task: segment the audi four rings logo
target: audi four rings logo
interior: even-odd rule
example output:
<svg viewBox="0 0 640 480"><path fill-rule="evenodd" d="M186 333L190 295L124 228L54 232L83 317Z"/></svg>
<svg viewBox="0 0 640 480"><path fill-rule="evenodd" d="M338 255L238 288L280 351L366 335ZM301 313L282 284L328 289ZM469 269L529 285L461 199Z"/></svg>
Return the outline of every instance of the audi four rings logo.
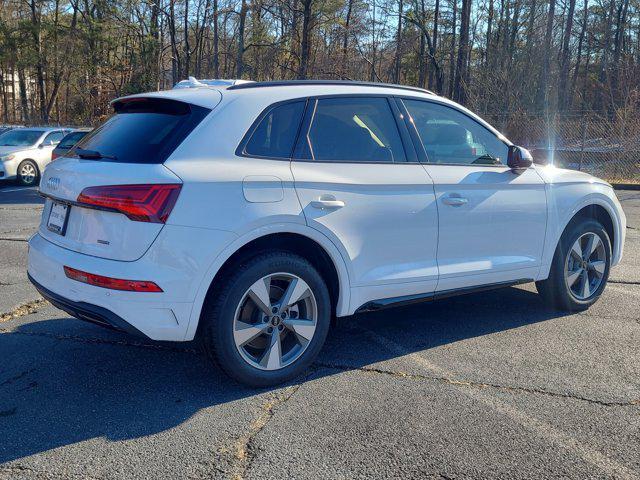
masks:
<svg viewBox="0 0 640 480"><path fill-rule="evenodd" d="M54 177L50 177L47 181L47 186L49 190L57 190L60 185L60 178Z"/></svg>

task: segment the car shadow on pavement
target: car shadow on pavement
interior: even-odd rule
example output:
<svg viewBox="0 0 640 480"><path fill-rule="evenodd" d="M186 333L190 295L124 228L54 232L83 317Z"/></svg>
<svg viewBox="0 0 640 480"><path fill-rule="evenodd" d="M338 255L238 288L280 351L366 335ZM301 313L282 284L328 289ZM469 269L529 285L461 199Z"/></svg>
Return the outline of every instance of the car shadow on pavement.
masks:
<svg viewBox="0 0 640 480"><path fill-rule="evenodd" d="M168 430L178 426L204 409L265 393L264 389L251 389L232 382L195 351L192 344L178 345L141 340L88 326L77 329L75 321L62 317L57 320L45 320L28 323L0 336L0 464L37 453L99 437L114 441L139 438ZM328 363L354 369L392 359L400 354L370 341L372 332L400 345L407 353L424 351L438 346L541 322L562 315L544 307L537 294L523 289L511 288L345 318L332 330L317 365ZM333 375L341 370L319 368L315 375ZM239 402L235 408L248 408ZM216 415L215 409L206 414Z"/></svg>

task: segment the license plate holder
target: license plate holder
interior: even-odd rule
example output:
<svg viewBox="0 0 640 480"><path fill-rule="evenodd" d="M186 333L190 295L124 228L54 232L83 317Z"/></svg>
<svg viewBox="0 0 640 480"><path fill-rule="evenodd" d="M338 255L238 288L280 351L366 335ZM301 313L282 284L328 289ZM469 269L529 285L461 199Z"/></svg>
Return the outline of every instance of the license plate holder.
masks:
<svg viewBox="0 0 640 480"><path fill-rule="evenodd" d="M67 223L70 209L70 205L63 203L53 202L51 208L47 222L47 229L59 235L64 236L66 232Z"/></svg>

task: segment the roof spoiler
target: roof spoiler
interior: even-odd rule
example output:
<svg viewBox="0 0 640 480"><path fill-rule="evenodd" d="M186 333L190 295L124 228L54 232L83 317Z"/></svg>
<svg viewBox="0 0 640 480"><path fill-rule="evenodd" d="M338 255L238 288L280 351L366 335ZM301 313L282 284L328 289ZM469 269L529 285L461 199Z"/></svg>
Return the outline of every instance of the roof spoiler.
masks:
<svg viewBox="0 0 640 480"><path fill-rule="evenodd" d="M208 87L218 87L227 88L236 85L247 83L254 83L250 80L234 79L203 79L199 80L192 76L189 76L187 80L183 80L176 83L173 87L173 89L195 88Z"/></svg>

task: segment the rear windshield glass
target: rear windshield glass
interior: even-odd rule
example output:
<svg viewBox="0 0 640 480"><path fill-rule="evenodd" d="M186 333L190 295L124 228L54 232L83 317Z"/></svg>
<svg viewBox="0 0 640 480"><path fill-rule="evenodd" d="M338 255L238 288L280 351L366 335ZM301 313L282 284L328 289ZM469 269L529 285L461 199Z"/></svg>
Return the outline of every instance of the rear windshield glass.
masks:
<svg viewBox="0 0 640 480"><path fill-rule="evenodd" d="M88 132L81 131L83 132L73 132L66 135L60 142L57 146L57 148L64 148L68 149L75 145L78 141L84 137Z"/></svg>
<svg viewBox="0 0 640 480"><path fill-rule="evenodd" d="M23 130L17 129L8 131L0 135L0 146L33 146L43 134L45 131Z"/></svg>
<svg viewBox="0 0 640 480"><path fill-rule="evenodd" d="M163 99L145 98L121 101L114 104L115 114L104 123L84 137L70 152L71 156L82 156L82 150L100 154L99 160L124 163L163 163L174 150L206 115L211 110L181 102Z"/></svg>

